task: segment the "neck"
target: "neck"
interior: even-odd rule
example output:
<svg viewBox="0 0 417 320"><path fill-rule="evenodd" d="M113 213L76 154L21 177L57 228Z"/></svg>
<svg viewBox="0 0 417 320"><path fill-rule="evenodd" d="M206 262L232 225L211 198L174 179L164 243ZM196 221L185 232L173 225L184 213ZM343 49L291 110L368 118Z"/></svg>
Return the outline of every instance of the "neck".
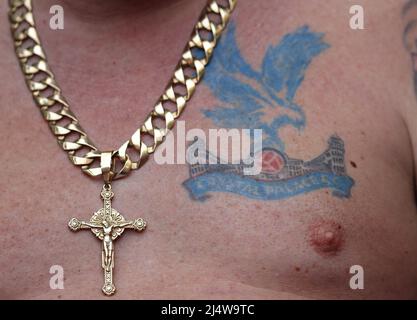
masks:
<svg viewBox="0 0 417 320"><path fill-rule="evenodd" d="M92 27L99 28L92 31L100 31L111 30L122 25L135 28L142 28L142 26L152 26L153 30L157 31L158 27L162 27L164 23L174 20L178 21L178 23L185 22L182 18L187 18L188 13L201 10L205 5L207 0L106 0L53 0L33 1L36 14L35 18L41 16L45 19L49 19L52 15L48 12L53 5L58 5L62 7L64 11L65 24L73 26L80 25L87 30ZM195 21L199 16L194 16Z"/></svg>
<svg viewBox="0 0 417 320"><path fill-rule="evenodd" d="M48 1L42 1L50 6L56 4L61 5L64 9L71 17L83 20L90 19L93 21L101 20L102 19L111 20L128 17L135 15L138 16L144 14L151 14L161 10L178 8L192 1L186 0L87 0L46 0Z"/></svg>
<svg viewBox="0 0 417 320"><path fill-rule="evenodd" d="M35 21L43 23L37 23L41 38L45 39L55 47L49 50L59 49L67 46L81 48L94 44L99 47L98 42L113 46L116 41L118 46L118 52L124 46L140 45L142 47L157 46L159 41L163 46L168 38L171 42L176 40L185 42L191 30L207 0L87 0L44 0L42 1L34 1L34 9ZM48 23L52 16L49 11L52 5L60 5L64 12L64 30L51 30ZM179 32L185 33L182 38Z"/></svg>

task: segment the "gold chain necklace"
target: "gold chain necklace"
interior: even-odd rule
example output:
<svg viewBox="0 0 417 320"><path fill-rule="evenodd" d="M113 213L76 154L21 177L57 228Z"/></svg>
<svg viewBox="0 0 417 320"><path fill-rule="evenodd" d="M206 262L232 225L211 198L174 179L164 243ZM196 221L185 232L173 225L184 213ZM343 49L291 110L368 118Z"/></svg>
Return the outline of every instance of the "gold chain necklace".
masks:
<svg viewBox="0 0 417 320"><path fill-rule="evenodd" d="M113 295L116 289L113 280L114 256L114 241L126 229L141 231L146 228L146 222L141 218L127 222L124 217L111 206L111 201L114 195L110 185L113 180L126 176L133 170L140 168L147 159L162 142L186 106L201 79L219 38L226 26L237 0L209 0L195 27L172 77L166 89L140 128L135 131L129 140L122 144L117 150L101 151L92 143L63 96L48 63L37 32L34 19L31 0L11 0L9 15L16 54L19 60L28 87L45 120L47 121L61 148L68 153L69 158L74 165L79 166L84 173L93 177L103 176L104 183L101 193L103 200L103 207L93 214L88 222L72 218L68 225L71 230L89 229L103 242L102 255L102 267L104 271L104 284L101 290L107 295ZM145 136L154 142L148 145L144 142ZM165 126L155 125L158 118ZM136 160L130 155L136 154Z"/></svg>

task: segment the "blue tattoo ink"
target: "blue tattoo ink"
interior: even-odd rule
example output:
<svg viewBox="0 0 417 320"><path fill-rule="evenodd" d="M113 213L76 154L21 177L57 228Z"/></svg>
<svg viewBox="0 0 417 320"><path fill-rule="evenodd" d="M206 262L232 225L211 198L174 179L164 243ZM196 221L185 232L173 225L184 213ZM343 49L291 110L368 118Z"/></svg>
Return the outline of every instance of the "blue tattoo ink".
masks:
<svg viewBox="0 0 417 320"><path fill-rule="evenodd" d="M333 189L333 195L342 198L347 198L351 195L350 191L354 183L353 179L347 176L344 163L344 143L338 136L334 135L328 140L328 148L322 154L310 161L306 161L289 158L286 154L271 148L266 148L262 150L263 171L255 176L247 176L243 175L243 168L252 166L243 163L239 164L210 164L208 160L214 156L206 152L203 164L198 163L190 166L190 178L183 183L193 199L205 200L210 192L231 192L255 199L270 200L278 200L324 188ZM192 144L187 151L194 152ZM199 143L195 140L194 145Z"/></svg>
<svg viewBox="0 0 417 320"><path fill-rule="evenodd" d="M302 107L294 101L297 92L304 79L305 72L314 58L331 46L323 41L324 34L310 31L308 26L301 27L294 32L285 35L278 45L269 47L266 51L260 70L256 70L242 57L236 41L235 32L235 25L231 23L222 38L206 72L204 82L222 104L214 108L203 110L203 114L221 128L242 128L263 130L262 172L254 176L245 176L242 171L246 167L252 167L253 164L213 164L208 162L209 158L216 157L208 152L202 157L206 160L201 164L190 165L190 178L183 183L193 199L204 201L211 192L230 192L254 199L269 200L278 200L325 188L332 190L336 197L349 198L355 181L346 174L344 159L345 150L343 140L336 135L329 138L328 147L321 155L309 161L290 158L285 152L285 144L278 133L284 126L291 126L301 131L306 124L306 118ZM196 140L187 151L194 152L193 145L198 145Z"/></svg>
<svg viewBox="0 0 417 320"><path fill-rule="evenodd" d="M263 59L261 70L254 70L243 58L237 45L235 37L235 25L231 23L226 34L222 38L205 74L204 82L224 105L208 110L204 110L204 115L212 120L218 127L229 128L263 129L263 133L266 138L263 142L265 146L278 148L281 152L285 150L285 145L279 135L279 130L286 126L292 126L297 129L302 129L306 123L305 115L301 107L294 102L294 97L303 80L306 70L313 58L328 48L330 46L322 40L324 34L311 32L307 26L301 27L293 33L287 34L278 45L269 47ZM274 117L265 116L273 108Z"/></svg>

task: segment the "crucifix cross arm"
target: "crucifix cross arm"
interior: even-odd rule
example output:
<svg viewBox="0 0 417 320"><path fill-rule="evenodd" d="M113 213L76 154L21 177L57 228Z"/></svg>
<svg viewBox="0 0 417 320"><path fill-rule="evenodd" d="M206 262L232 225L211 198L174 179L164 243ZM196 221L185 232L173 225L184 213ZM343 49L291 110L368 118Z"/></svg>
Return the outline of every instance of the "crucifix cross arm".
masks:
<svg viewBox="0 0 417 320"><path fill-rule="evenodd" d="M143 231L146 227L146 222L141 218L131 221L115 222L110 226L114 227L118 227L122 228L133 229L136 231ZM85 229L90 228L88 229L97 228L103 228L103 225L90 222L81 221L76 218L72 218L69 222L68 224L69 228L73 231L77 231L81 229Z"/></svg>
<svg viewBox="0 0 417 320"><path fill-rule="evenodd" d="M122 228L133 229L137 231L143 231L146 227L146 222L141 218L140 218L133 221L126 221L114 224L114 227L118 227Z"/></svg>
<svg viewBox="0 0 417 320"><path fill-rule="evenodd" d="M104 227L100 224L97 224L90 222L81 221L76 218L72 218L69 222L68 224L69 228L73 231L77 231L81 229L94 228L100 228Z"/></svg>

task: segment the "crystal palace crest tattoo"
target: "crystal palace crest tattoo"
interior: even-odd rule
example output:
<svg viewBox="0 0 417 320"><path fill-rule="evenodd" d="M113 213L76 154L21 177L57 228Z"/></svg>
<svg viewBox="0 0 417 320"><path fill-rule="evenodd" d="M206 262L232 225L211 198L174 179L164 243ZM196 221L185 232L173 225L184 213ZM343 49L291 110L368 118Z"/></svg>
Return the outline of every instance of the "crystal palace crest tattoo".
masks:
<svg viewBox="0 0 417 320"><path fill-rule="evenodd" d="M190 178L183 183L193 199L204 200L213 192L225 192L237 194L250 198L264 200L278 200L325 188L333 191L333 195L344 198L349 198L355 181L347 175L345 164L345 148L343 140L336 134L328 138L328 147L320 155L308 160L295 159L285 152L285 143L279 134L282 128L289 126L301 131L306 125L306 118L302 107L296 103L296 93L303 81L308 67L314 58L330 47L323 39L324 34L312 32L307 25L284 36L278 45L268 47L259 70L254 69L241 54L235 38L235 26L232 22L219 44L220 49L214 55L203 81L222 104L203 111L204 116L211 120L216 126L224 128L236 128L263 129L262 171L254 176L242 174L246 164L216 164L206 161L202 164L189 165ZM194 153L200 142L196 140L187 152ZM203 158L209 159L212 155L207 151Z"/></svg>

